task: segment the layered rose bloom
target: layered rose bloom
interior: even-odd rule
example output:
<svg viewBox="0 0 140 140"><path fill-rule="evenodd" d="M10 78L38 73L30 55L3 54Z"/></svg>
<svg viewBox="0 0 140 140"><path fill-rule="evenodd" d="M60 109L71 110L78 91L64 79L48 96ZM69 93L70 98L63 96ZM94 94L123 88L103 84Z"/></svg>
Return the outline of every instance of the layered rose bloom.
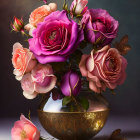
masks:
<svg viewBox="0 0 140 140"><path fill-rule="evenodd" d="M31 121L24 117L26 116L22 115L20 116L20 120L15 122L14 126L11 131L12 140L39 140L40 138L40 133L36 127Z"/></svg>
<svg viewBox="0 0 140 140"><path fill-rule="evenodd" d="M81 87L81 79L77 73L71 70L66 73L65 74L62 78L62 80L60 86L62 93L66 96L71 96L72 95L77 96L79 94Z"/></svg>
<svg viewBox="0 0 140 140"><path fill-rule="evenodd" d="M68 19L66 11L62 10L64 11L57 11L52 13L45 18L43 22L39 23L37 27L38 28L33 31L33 38L29 39L29 47L30 49L34 54L36 58L40 63L44 64L52 62L61 62L66 61L70 54L74 52L78 45L84 38L83 31L81 30L79 30L79 26L78 25L75 21L71 20Z"/></svg>
<svg viewBox="0 0 140 140"><path fill-rule="evenodd" d="M96 52L93 50L90 55L83 55L80 62L79 66L82 76L87 77L87 80L89 80L89 88L94 91L98 93L105 91L106 87L112 89L116 88L117 85L119 85L123 84L124 80L125 80L126 76L125 70L127 65L127 61L124 57L119 54L118 50L114 48L110 48L110 46L106 46Z"/></svg>
<svg viewBox="0 0 140 140"><path fill-rule="evenodd" d="M85 6L88 4L88 0L74 0L71 5L70 9L71 13L78 14L76 15L84 14L88 8L88 7Z"/></svg>
<svg viewBox="0 0 140 140"><path fill-rule="evenodd" d="M111 16L110 15L106 10L100 9L89 9L83 16L82 21L80 22L82 22L85 33L85 36L87 40L88 41L94 44L94 45L98 45L103 47L104 46L110 44L112 40L116 37L118 30L118 25L119 27L118 21L117 21Z"/></svg>
<svg viewBox="0 0 140 140"><path fill-rule="evenodd" d="M21 80L23 75L28 72L29 72L34 68L37 63L37 62L32 52L29 51L29 49L23 48L21 44L19 43L15 43L13 46L13 53L12 62L15 69L14 70L14 74L16 75L16 79L19 80Z"/></svg>
<svg viewBox="0 0 140 140"><path fill-rule="evenodd" d="M21 85L23 90L23 95L28 99L34 99L39 93L44 94L42 93L46 93L50 91L54 88L57 79L55 75L53 75L53 70L51 66L52 65L47 64L45 65L39 64L30 72L32 73L28 73L24 75L21 81Z"/></svg>
<svg viewBox="0 0 140 140"><path fill-rule="evenodd" d="M47 16L51 13L55 11L56 11L57 7L58 6L54 3L50 3L49 5L44 5L40 7L39 7L33 11L30 15L29 21L29 25L28 23L25 27L26 30L28 30L30 35L32 36L32 31L37 27L38 23L42 22L46 16Z"/></svg>

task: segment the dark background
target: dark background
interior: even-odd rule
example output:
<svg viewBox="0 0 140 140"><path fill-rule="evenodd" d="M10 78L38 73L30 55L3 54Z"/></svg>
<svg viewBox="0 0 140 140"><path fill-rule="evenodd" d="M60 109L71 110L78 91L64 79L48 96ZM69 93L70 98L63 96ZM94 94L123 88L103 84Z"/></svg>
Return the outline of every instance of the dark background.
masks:
<svg viewBox="0 0 140 140"><path fill-rule="evenodd" d="M124 84L116 89L116 95L114 96L107 92L104 94L110 103L111 109L111 114L123 116L124 115L140 115L140 56L140 24L140 0L89 0L89 5L88 3L89 8L102 8L108 10L109 13L118 20L120 24L119 28L118 41L123 35L128 34L129 36L129 44L133 47L126 57L128 61L127 74L127 78ZM10 23L15 15L19 18L23 16L24 21L28 22L28 18L31 11L37 7L43 4L37 0L1 0L0 3L0 118L14 117L18 116L23 112L26 116L30 108L32 115L36 115L36 110L39 102L39 98L32 100L26 100L22 94L22 90L19 82L15 80L13 73L13 67L11 62L12 52L12 47L15 42L19 42L25 45L24 40L20 34L16 33L10 33ZM62 6L61 0L56 0L58 4Z"/></svg>

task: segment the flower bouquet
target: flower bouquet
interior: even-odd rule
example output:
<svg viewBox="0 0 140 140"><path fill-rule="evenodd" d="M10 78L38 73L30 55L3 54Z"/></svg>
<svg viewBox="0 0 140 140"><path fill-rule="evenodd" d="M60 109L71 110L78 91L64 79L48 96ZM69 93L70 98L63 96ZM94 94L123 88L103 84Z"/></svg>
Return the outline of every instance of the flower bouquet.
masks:
<svg viewBox="0 0 140 140"><path fill-rule="evenodd" d="M23 19L19 19L14 16L14 21L11 25L13 31L23 33L21 34L27 36L27 41L29 48L25 48L19 43L15 43L13 46L13 54L12 61L14 68L14 74L17 80L21 81L21 86L23 90L23 95L28 99L33 99L38 95L42 96L42 100L38 110L39 114L39 118L42 124L50 134L60 139L68 140L71 139L86 139L90 138L98 132L104 126L108 113L107 104L106 100L102 97L102 94L108 87L113 94L116 87L124 83L126 76L125 70L127 65L127 61L123 56L130 50L130 46L128 44L128 36L126 35L122 38L120 42L116 42L113 47L110 42L117 36L119 23L105 10L101 9L88 9L87 4L89 0L74 0L69 8L66 0L64 2L62 11L57 10L57 3L48 3L44 0L45 4L35 10L30 14L29 23L25 25ZM20 122L22 126L20 132L16 134L17 122L12 130L12 136L13 140L24 139L29 139L38 140L40 138L40 134L34 125L22 115ZM99 106L95 109L95 100L100 100L101 104L106 104L106 109Z"/></svg>

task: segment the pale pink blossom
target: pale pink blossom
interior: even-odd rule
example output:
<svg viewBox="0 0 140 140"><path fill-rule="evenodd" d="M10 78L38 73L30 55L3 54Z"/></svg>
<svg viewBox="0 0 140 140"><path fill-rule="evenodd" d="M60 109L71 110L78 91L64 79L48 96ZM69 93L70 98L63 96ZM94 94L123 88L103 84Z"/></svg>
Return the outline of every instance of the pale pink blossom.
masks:
<svg viewBox="0 0 140 140"><path fill-rule="evenodd" d="M31 73L28 73L24 75L21 81L21 86L23 90L23 95L26 97L24 98L30 99L34 99L38 94L35 90L35 84L32 78Z"/></svg>
<svg viewBox="0 0 140 140"><path fill-rule="evenodd" d="M21 80L23 75L28 72L29 72L34 68L37 63L37 62L32 52L29 51L29 49L23 48L21 44L19 43L15 43L13 46L13 53L12 62L15 69L14 70L14 74L16 75L16 79L19 80Z"/></svg>
<svg viewBox="0 0 140 140"><path fill-rule="evenodd" d="M80 15L78 14L84 14L88 8L85 6L88 4L88 0L74 0L71 5L70 10L73 14L74 11L74 14Z"/></svg>
<svg viewBox="0 0 140 140"><path fill-rule="evenodd" d="M31 121L24 117L26 116L22 115L20 116L20 120L15 122L14 126L11 131L12 140L39 140L40 136L40 133L36 127Z"/></svg>
<svg viewBox="0 0 140 140"><path fill-rule="evenodd" d="M57 76L53 75L53 70L51 66L52 65L47 64L45 65L39 64L30 72L32 73L28 73L24 75L21 81L21 85L23 90L23 95L28 99L33 99L40 93L42 94L47 93L53 89L56 83L57 78L55 77Z"/></svg>
<svg viewBox="0 0 140 140"><path fill-rule="evenodd" d="M112 89L116 88L117 85L121 85L124 81L126 77L126 75L125 70L127 65L127 61L124 57L119 54L118 50L114 48L110 48L110 46L106 46L96 52L94 51L96 50L92 50L90 55L83 55L80 62L79 66L82 76L87 77L87 80L89 80L89 88L94 91L98 93L105 91L106 87Z"/></svg>

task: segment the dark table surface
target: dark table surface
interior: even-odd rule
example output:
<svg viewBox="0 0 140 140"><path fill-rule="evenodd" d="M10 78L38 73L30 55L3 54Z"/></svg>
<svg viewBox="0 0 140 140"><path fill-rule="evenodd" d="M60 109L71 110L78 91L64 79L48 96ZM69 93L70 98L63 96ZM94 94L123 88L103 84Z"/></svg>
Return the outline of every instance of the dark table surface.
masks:
<svg viewBox="0 0 140 140"><path fill-rule="evenodd" d="M126 140L140 140L140 116L135 117L121 116L110 116L107 121L105 126L104 127L93 139L94 140L106 140L106 138L110 136L113 131L117 129L121 129L122 131L122 135L128 139ZM0 120L0 140L11 140L11 129L13 126L14 122L18 120L18 118L5 118ZM50 137L44 129L43 129L38 120L38 118L32 118L33 123L36 125L41 132L41 136L43 136L51 140L51 135ZM55 140L54 138L53 140Z"/></svg>

